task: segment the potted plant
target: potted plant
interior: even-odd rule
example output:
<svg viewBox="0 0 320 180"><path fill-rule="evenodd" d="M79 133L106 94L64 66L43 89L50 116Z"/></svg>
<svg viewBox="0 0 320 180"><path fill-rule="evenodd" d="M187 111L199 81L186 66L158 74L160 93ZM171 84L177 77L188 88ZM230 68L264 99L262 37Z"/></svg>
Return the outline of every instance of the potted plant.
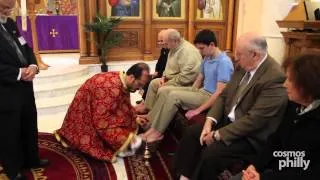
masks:
<svg viewBox="0 0 320 180"><path fill-rule="evenodd" d="M99 59L101 63L101 71L104 72L108 71L108 66L107 68L106 61L107 61L106 56L107 50L119 44L123 37L122 33L114 30L120 23L122 21L121 18L115 17L108 17L97 14L96 18L95 18L94 22L85 24L84 26L86 32L94 32L96 36L95 37L94 41L99 53Z"/></svg>

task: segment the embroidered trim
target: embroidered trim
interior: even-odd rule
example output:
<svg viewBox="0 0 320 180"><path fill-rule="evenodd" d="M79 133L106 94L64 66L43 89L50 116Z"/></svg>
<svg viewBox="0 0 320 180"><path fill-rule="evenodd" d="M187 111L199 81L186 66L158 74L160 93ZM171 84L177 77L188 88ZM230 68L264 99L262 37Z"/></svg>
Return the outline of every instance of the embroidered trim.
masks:
<svg viewBox="0 0 320 180"><path fill-rule="evenodd" d="M111 161L112 163L116 162L116 156L121 152L122 152L127 149L131 142L133 138L137 135L138 131L138 128L136 128L136 130L134 132L130 133L127 139L123 144L114 154Z"/></svg>

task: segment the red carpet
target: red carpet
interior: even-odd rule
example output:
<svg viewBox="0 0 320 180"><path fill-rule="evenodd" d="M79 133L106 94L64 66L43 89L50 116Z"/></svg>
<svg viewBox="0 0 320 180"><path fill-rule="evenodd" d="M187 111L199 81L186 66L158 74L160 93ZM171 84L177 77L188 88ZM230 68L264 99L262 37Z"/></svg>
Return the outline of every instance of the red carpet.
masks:
<svg viewBox="0 0 320 180"><path fill-rule="evenodd" d="M108 163L93 159L78 151L64 148L55 140L52 134L40 133L39 137L40 157L49 159L50 164L47 168L36 169L29 172L27 174L28 179L45 180L45 179L54 180L62 180L66 179L71 180L117 180L115 171L111 163ZM150 165L146 166L142 155L130 157L125 159L125 166L129 180L137 180L144 179L142 180L155 179L160 180L173 179L171 170L172 156L168 156L168 152L173 152L176 145L176 141L172 135L168 133L156 152L155 152L150 160Z"/></svg>

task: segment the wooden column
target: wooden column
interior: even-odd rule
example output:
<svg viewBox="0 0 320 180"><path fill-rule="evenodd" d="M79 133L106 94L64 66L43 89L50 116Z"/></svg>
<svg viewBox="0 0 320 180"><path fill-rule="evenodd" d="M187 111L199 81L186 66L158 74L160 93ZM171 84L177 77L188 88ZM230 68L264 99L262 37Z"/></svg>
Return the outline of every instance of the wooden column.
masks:
<svg viewBox="0 0 320 180"><path fill-rule="evenodd" d="M38 42L36 26L36 17L35 10L36 0L28 0L27 3L28 11L28 15L30 19L31 25L32 38L33 44L33 49L37 62L38 66L40 70L44 70L48 69L48 65L44 63L41 59L39 52Z"/></svg>
<svg viewBox="0 0 320 180"><path fill-rule="evenodd" d="M144 31L145 39L145 43L144 52L144 56L143 56L145 61L152 60L153 60L152 49L152 27L151 23L152 19L152 1L150 0L146 0L144 6L145 4L145 11L144 9L145 15L145 19L144 23L145 27L144 26L145 32Z"/></svg>
<svg viewBox="0 0 320 180"><path fill-rule="evenodd" d="M232 45L231 47L231 51L234 52L237 39L237 35L238 23L238 16L239 12L240 0L236 0L234 4L234 9L232 15L233 22L232 23L233 25L232 32L231 36L232 34L231 43L232 41L231 45Z"/></svg>
<svg viewBox="0 0 320 180"><path fill-rule="evenodd" d="M95 1L91 0L90 2L89 0L89 21L90 23L94 22L95 16L96 18L97 8L97 1ZM94 32L90 32L89 34L90 38L89 45L90 52L90 56L98 56L97 49L95 46L95 42L96 36Z"/></svg>
<svg viewBox="0 0 320 180"><path fill-rule="evenodd" d="M196 9L195 7L196 5L194 0L190 0L189 3L189 8L187 12L188 16L188 39L191 43L193 41L195 34L195 23L194 25L195 17L195 9Z"/></svg>
<svg viewBox="0 0 320 180"><path fill-rule="evenodd" d="M97 6L98 1L96 0L92 1L86 0L78 0L78 4L79 12L78 16L79 20L78 29L79 29L80 49L80 57L79 64L95 64L99 63L99 59L97 51L97 49L94 44L94 41L88 41L88 39L90 39L94 38L94 33L88 33L84 31L84 24L88 22L92 22L94 17L96 17L97 8L98 4ZM99 0L100 3L103 0ZM100 11L100 6L99 9Z"/></svg>
<svg viewBox="0 0 320 180"><path fill-rule="evenodd" d="M99 13L104 16L108 15L106 13L106 0L98 0L98 6L97 6L99 10Z"/></svg>
<svg viewBox="0 0 320 180"><path fill-rule="evenodd" d="M85 1L87 0L79 0L77 1L78 13L78 26L80 50L80 55L81 57L86 56L88 56L87 47L87 39L85 31L83 29L85 22Z"/></svg>
<svg viewBox="0 0 320 180"><path fill-rule="evenodd" d="M233 32L233 28L232 29L231 27L233 27L234 19L234 15L233 15L234 13L235 5L233 0L229 0L228 3L228 14L227 27L230 27L230 28L228 28L227 32L226 41L226 50L231 51L232 51L233 47L232 48Z"/></svg>

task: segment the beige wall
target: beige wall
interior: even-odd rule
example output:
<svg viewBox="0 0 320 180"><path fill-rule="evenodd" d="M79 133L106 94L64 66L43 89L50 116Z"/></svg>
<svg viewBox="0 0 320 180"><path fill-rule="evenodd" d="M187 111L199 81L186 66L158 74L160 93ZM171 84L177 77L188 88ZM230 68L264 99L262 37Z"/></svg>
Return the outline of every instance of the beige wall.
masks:
<svg viewBox="0 0 320 180"><path fill-rule="evenodd" d="M237 34L238 36L246 32L253 31L258 32L265 36L268 42L269 50L269 54L275 58L280 64L283 60L284 48L285 44L283 38L277 25L275 20L282 20L288 13L291 8L293 2L296 2L296 0L240 0L239 8L238 21L238 25Z"/></svg>

